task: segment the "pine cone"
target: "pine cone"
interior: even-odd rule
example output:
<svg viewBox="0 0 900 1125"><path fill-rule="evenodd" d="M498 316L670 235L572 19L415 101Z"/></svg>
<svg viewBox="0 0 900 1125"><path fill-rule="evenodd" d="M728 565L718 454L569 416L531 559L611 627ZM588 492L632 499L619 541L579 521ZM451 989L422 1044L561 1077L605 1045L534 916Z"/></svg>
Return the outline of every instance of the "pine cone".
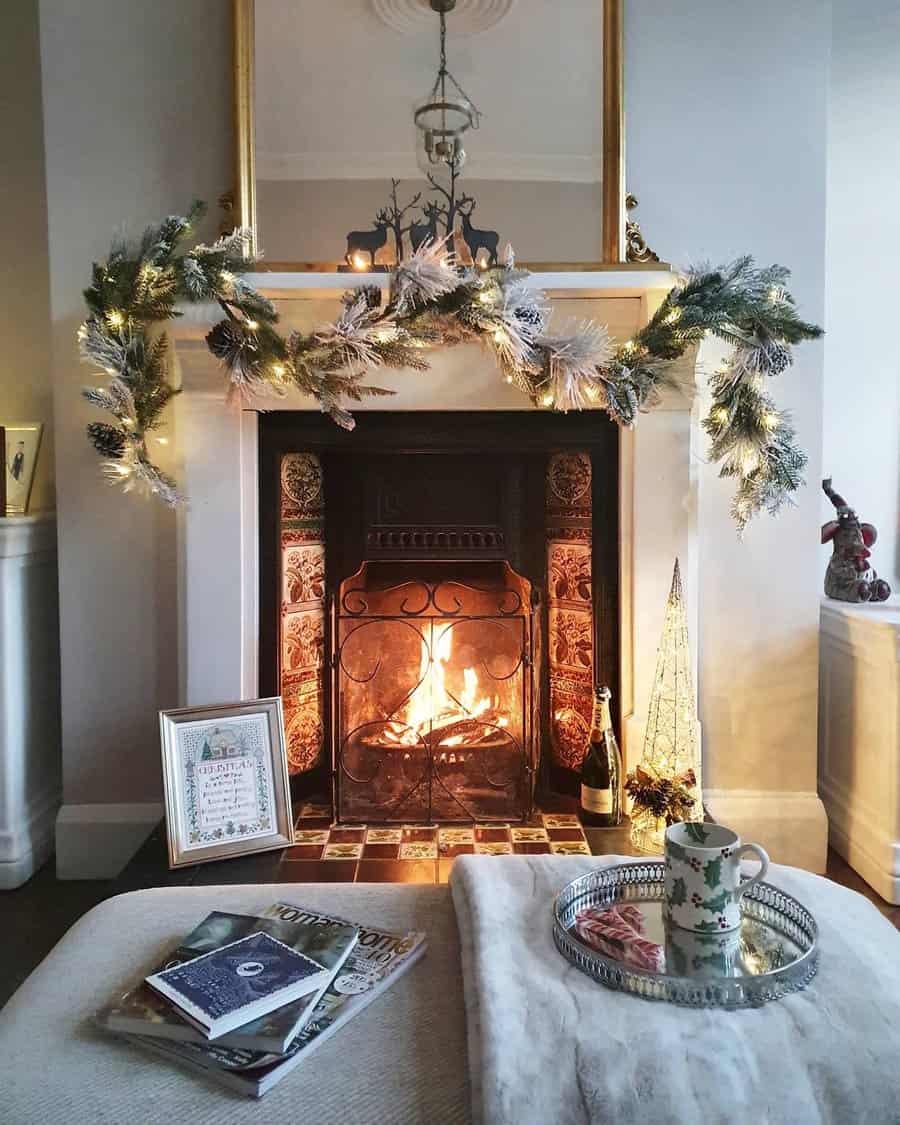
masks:
<svg viewBox="0 0 900 1125"><path fill-rule="evenodd" d="M102 422L93 422L88 424L86 428L89 439L95 450L102 456L112 460L118 460L122 458L125 448L125 433L119 428Z"/></svg>
<svg viewBox="0 0 900 1125"><path fill-rule="evenodd" d="M772 339L768 339L759 344L755 351L755 366L762 375L774 376L783 373L792 362L792 353L789 346Z"/></svg>
<svg viewBox="0 0 900 1125"><path fill-rule="evenodd" d="M543 333L545 325L543 315L540 310L534 307L520 306L514 310L514 316L523 326L532 337L538 336Z"/></svg>
<svg viewBox="0 0 900 1125"><path fill-rule="evenodd" d="M210 350L216 357L225 361L229 366L233 365L243 351L252 341L240 324L230 319L225 319L214 326L206 336L206 341Z"/></svg>

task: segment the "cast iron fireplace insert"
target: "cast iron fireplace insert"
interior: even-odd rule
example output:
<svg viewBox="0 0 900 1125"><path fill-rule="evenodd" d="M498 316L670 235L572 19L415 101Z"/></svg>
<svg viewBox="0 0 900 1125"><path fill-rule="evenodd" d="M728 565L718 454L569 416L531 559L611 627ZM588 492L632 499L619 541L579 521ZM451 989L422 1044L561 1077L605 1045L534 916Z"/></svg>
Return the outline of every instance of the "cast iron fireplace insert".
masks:
<svg viewBox="0 0 900 1125"><path fill-rule="evenodd" d="M313 412L276 412L259 416L260 611L259 694L283 696L294 795L330 789L339 822L386 823L523 820L530 814L535 783L571 792L589 721L591 684L599 676L619 700L619 517L618 428L599 412L564 415L547 412L366 412L350 434Z"/></svg>

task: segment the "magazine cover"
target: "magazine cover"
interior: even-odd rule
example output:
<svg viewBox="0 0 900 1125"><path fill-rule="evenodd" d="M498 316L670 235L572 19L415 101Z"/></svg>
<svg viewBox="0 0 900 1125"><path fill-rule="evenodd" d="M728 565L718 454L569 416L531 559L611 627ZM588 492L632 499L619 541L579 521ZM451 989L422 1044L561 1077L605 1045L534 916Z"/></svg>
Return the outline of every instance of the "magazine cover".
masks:
<svg viewBox="0 0 900 1125"><path fill-rule="evenodd" d="M328 929L272 916L272 907L262 917L220 912L209 914L154 971L159 972L171 968L253 932L262 931L270 934L334 972L339 969L356 941L357 929L350 925ZM113 1032L203 1044L208 1042L203 1033L181 1018L167 1001L142 981L96 1015L97 1022L105 1029ZM320 989L228 1033L216 1041L219 1048L231 1047L257 1053L256 1062L264 1055L283 1054L324 991Z"/></svg>
<svg viewBox="0 0 900 1125"><path fill-rule="evenodd" d="M284 1055L278 1056L223 1050L218 1044L153 1040L137 1035L126 1036L131 1042L207 1075L224 1085L253 1097L260 1097L280 1081L313 1050L365 1007L418 960L426 950L426 935L420 932L396 933L358 926L358 939L350 954L316 1005L310 1018ZM353 925L344 919L309 910L297 904L278 903L266 911L266 916L281 921L317 927L324 936Z"/></svg>

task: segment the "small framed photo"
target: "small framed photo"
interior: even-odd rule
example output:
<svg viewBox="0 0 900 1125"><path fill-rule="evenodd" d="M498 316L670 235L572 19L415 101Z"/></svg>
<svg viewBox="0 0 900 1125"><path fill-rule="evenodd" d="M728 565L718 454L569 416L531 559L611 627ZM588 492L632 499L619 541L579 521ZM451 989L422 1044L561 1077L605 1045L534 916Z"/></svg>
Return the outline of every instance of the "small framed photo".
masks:
<svg viewBox="0 0 900 1125"><path fill-rule="evenodd" d="M290 792L281 698L275 698L159 712L169 858L171 868L286 847L293 842Z"/></svg>
<svg viewBox="0 0 900 1125"><path fill-rule="evenodd" d="M43 431L43 423L10 423L4 425L5 447L4 453L6 502L5 507L6 515L23 515L27 513L37 459Z"/></svg>

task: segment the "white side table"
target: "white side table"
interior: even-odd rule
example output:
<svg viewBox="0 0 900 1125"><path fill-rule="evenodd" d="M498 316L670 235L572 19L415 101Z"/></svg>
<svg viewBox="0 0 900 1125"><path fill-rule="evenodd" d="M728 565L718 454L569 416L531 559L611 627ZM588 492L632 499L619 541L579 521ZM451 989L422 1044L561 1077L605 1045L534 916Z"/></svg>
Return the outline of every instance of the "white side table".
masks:
<svg viewBox="0 0 900 1125"><path fill-rule="evenodd" d="M0 518L0 890L22 885L52 855L55 817L60 803L61 773L59 634L55 513L50 512L24 516Z"/></svg>
<svg viewBox="0 0 900 1125"><path fill-rule="evenodd" d="M853 605L823 598L820 614L819 760L818 771L819 793L828 813L830 843L885 900L900 905L900 597L878 605Z"/></svg>

